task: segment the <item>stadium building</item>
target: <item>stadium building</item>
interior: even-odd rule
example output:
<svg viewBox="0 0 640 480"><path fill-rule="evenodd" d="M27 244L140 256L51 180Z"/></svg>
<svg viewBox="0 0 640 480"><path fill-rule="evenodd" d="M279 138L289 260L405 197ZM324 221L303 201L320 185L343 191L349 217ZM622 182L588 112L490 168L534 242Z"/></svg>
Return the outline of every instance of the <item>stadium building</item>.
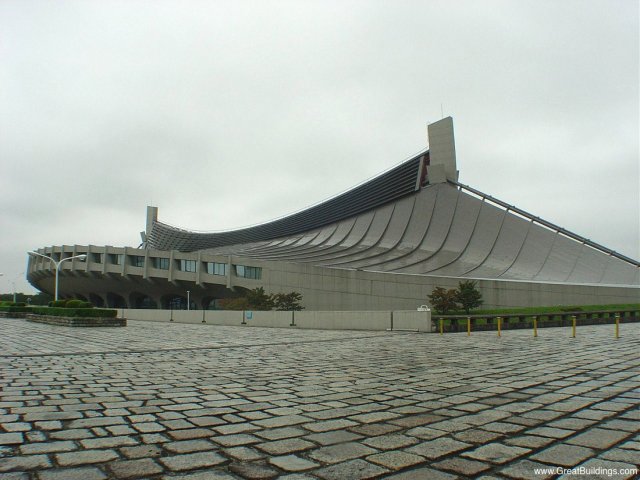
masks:
<svg viewBox="0 0 640 480"><path fill-rule="evenodd" d="M299 291L303 296L303 303L307 310L407 310L422 305L435 287L455 288L461 279L476 279L487 307L632 303L640 299L640 262L627 257L468 186L458 183L452 118L448 117L428 126L429 149L386 172L342 194L300 212L253 227L217 233L196 233L160 222L157 207L148 207L143 243L139 248L85 245L47 246L36 251L58 260L86 253L86 260L75 259L61 263L59 287L60 296L85 299L99 306L138 308L184 308L188 298L192 308L215 309L220 299L242 295L245 290L263 286L268 293ZM54 290L55 266L44 257L29 256L28 279L35 288L52 294Z"/></svg>

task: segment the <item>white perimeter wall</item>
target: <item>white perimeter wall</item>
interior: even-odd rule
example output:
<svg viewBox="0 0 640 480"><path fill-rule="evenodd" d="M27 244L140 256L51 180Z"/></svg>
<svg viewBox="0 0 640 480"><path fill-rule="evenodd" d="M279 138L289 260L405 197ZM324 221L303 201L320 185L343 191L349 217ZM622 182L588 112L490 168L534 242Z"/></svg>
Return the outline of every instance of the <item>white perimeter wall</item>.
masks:
<svg viewBox="0 0 640 480"><path fill-rule="evenodd" d="M118 309L119 316L131 320L217 325L317 329L348 330L411 330L425 332L431 332L431 312L427 311L275 311L252 311L174 310L130 309Z"/></svg>

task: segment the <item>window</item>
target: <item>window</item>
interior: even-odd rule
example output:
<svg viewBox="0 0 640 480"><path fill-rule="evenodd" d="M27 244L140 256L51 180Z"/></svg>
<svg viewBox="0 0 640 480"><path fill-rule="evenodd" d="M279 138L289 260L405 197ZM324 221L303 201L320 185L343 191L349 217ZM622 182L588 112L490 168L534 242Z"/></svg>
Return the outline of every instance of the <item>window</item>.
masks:
<svg viewBox="0 0 640 480"><path fill-rule="evenodd" d="M224 263L208 262L206 264L206 270L208 274L225 276L226 274L226 270L227 264Z"/></svg>
<svg viewBox="0 0 640 480"><path fill-rule="evenodd" d="M197 264L196 260L180 260L180 269L181 271L190 272L196 272L196 264Z"/></svg>
<svg viewBox="0 0 640 480"><path fill-rule="evenodd" d="M132 266L137 267L144 267L145 256L130 256L130 262Z"/></svg>
<svg viewBox="0 0 640 480"><path fill-rule="evenodd" d="M157 258L152 258L152 263L154 268L159 269L165 270L169 270L169 259L167 258L159 258L155 257Z"/></svg>
<svg viewBox="0 0 640 480"><path fill-rule="evenodd" d="M235 265L236 276L251 279L257 279L257 280L261 279L261 275L262 269L261 267L255 267L239 265Z"/></svg>
<svg viewBox="0 0 640 480"><path fill-rule="evenodd" d="M109 254L109 260L111 264L118 265L122 265L124 261L124 255L122 254Z"/></svg>
<svg viewBox="0 0 640 480"><path fill-rule="evenodd" d="M102 263L102 254L100 253L92 253L91 256L91 258L94 263Z"/></svg>

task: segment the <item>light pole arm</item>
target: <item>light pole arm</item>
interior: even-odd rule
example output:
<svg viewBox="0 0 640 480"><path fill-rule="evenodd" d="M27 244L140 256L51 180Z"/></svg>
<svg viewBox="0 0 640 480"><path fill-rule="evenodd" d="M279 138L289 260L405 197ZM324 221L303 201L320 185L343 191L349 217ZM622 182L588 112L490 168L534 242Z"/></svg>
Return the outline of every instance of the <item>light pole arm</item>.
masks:
<svg viewBox="0 0 640 480"><path fill-rule="evenodd" d="M53 258L43 254L33 251L29 252L30 255L36 255L48 259L55 264L55 293L54 300L57 301L58 299L58 283L60 266L64 261L71 260L77 258L87 258L86 254L75 255L75 256L64 258L59 261L54 260Z"/></svg>

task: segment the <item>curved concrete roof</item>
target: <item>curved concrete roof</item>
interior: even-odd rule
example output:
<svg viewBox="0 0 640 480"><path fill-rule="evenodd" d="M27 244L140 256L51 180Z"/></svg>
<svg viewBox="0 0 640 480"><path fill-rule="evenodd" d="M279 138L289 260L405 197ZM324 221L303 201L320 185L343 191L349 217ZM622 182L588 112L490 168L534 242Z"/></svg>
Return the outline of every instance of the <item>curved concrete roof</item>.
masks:
<svg viewBox="0 0 640 480"><path fill-rule="evenodd" d="M640 285L640 269L637 264L620 259L514 213L468 193L448 182L425 187L414 194L383 205L361 214L313 230L268 241L234 245L206 250L210 253L241 255L263 260L276 260L330 267L404 274L587 284Z"/></svg>
<svg viewBox="0 0 640 480"><path fill-rule="evenodd" d="M155 222L151 231L147 233L147 244L149 248L168 250L174 249L186 252L227 245L271 239L307 231L359 214L413 193L417 188L416 179L419 174L421 161L428 158L428 152L424 152L355 188L312 207L274 221L251 227L226 232L210 233L193 232L168 225L161 222Z"/></svg>
<svg viewBox="0 0 640 480"><path fill-rule="evenodd" d="M324 219L316 219L317 227L299 231L292 231L273 239L214 246L224 234L201 234L180 230L181 236L177 236L162 223L154 224L152 238L158 239L162 235L164 248L179 249L183 245L213 246L199 249L215 254L233 254L264 260L276 260L328 267L403 274L586 284L639 285L640 281L639 263L610 251L588 245L589 241L559 228L553 229L540 224L534 217L527 218L484 198L480 198L451 183L441 183L423 187L411 194L398 194L392 199L354 215L331 215L330 208ZM227 232L225 239L258 237L270 223L243 231ZM333 200L338 207L358 193L374 187L366 184ZM410 161L413 176L417 174L416 158ZM280 221L278 228L286 228L288 217ZM157 241L152 248L159 248Z"/></svg>

